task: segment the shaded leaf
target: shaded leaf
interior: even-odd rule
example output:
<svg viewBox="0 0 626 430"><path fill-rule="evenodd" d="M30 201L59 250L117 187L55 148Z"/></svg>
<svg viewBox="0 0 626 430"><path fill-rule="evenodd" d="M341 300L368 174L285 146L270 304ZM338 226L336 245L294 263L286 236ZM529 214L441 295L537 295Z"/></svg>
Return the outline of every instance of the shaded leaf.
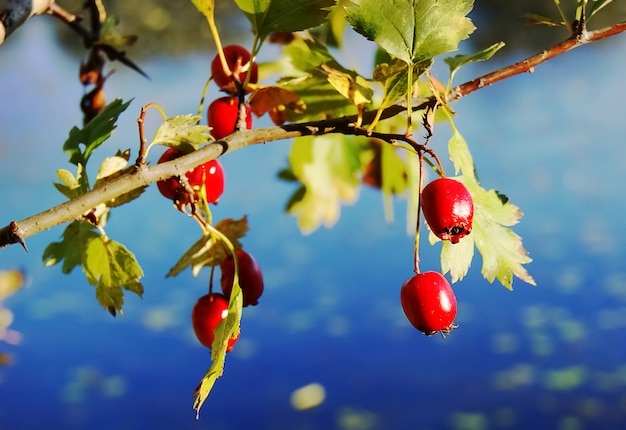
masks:
<svg viewBox="0 0 626 430"><path fill-rule="evenodd" d="M522 14L523 19L524 17L529 24L534 25L544 25L552 27L567 27L567 24L561 21L554 20L554 19L537 14L532 13Z"/></svg>
<svg viewBox="0 0 626 430"><path fill-rule="evenodd" d="M294 32L308 29L324 23L329 12L329 8L335 4L335 0L235 0L235 2L244 13L252 25L252 31L260 40L264 40L270 33L279 31L290 32Z"/></svg>

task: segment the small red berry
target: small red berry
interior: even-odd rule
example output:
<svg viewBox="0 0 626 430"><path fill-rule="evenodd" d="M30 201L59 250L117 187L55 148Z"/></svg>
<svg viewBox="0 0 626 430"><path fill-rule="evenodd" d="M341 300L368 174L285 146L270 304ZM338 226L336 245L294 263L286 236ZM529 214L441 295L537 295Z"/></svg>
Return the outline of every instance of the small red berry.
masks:
<svg viewBox="0 0 626 430"><path fill-rule="evenodd" d="M209 105L207 112L207 120L208 124L211 128L211 135L217 140L221 139L233 133L239 116L239 102L237 97L223 97L215 100ZM246 129L252 129L252 118L250 108L246 105Z"/></svg>
<svg viewBox="0 0 626 430"><path fill-rule="evenodd" d="M224 191L225 177L223 169L218 160L214 159L207 162L189 171L185 175L189 183L196 192L197 198L197 192L201 187L203 180L206 188L206 198L209 203L216 203ZM190 197L184 187L177 178L173 177L164 180L158 181L157 186L161 194L167 198L183 205L190 201ZM170 161L183 155L180 151L174 148L169 148L159 158L158 163Z"/></svg>
<svg viewBox="0 0 626 430"><path fill-rule="evenodd" d="M227 298L221 294L217 293L210 293L199 298L194 306L192 310L192 325L196 336L200 343L211 350L215 335L215 330L221 321L225 319L228 314L228 307L229 303ZM230 339L228 343L227 351L231 351L238 339Z"/></svg>
<svg viewBox="0 0 626 430"><path fill-rule="evenodd" d="M211 64L211 70L213 79L218 86L222 89L235 93L236 88L233 82L245 82L247 74L250 73L249 83L258 83L258 66L256 62L249 64L251 56L248 50L241 46L237 45L230 45L223 48L224 55L227 63L232 74L231 76L227 76L224 71L219 55L216 55ZM251 92L248 88L246 92ZM245 67L246 71L242 71Z"/></svg>
<svg viewBox="0 0 626 430"><path fill-rule="evenodd" d="M463 237L470 233L472 227L474 208L472 197L466 187L460 181L444 177L430 182L423 190L421 194L421 206L426 220L433 233L442 240L449 240L453 243L457 243Z"/></svg>
<svg viewBox="0 0 626 430"><path fill-rule="evenodd" d="M415 275L407 280L401 287L400 299L403 310L408 319L415 328L427 335L431 335L437 332L448 333L455 327L454 322L457 310L457 302L453 291L450 285L443 275L437 272L430 271Z"/></svg>
<svg viewBox="0 0 626 430"><path fill-rule="evenodd" d="M238 261L239 275L239 284L241 288L243 297L243 306L257 305L259 297L263 294L264 288L262 273L258 264L252 256L242 249L236 251ZM230 255L220 263L220 268L222 273L221 282L221 287L225 296L229 297L231 293L235 270L233 257Z"/></svg>

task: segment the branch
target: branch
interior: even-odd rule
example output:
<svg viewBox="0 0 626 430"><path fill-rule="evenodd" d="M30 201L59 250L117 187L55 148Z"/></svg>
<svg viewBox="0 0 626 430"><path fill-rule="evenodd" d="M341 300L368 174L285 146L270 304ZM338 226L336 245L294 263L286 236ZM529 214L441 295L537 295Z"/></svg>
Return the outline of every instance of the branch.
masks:
<svg viewBox="0 0 626 430"><path fill-rule="evenodd" d="M13 221L8 225L0 230L0 247L18 243L25 247L25 239L42 231L63 223L81 218L84 213L123 194L173 176L181 176L193 168L229 152L254 144L290 139L302 136L335 133L363 135L364 131L356 125L357 115L340 118L279 126L238 132L221 140L172 161L151 166L138 165L127 168L123 174L76 198L18 222ZM626 31L626 21L603 29L590 32L583 31L571 38L534 56L453 88L446 98L446 102L457 100L479 89L515 75L532 71L535 66L581 45L607 38L622 32ZM383 111L380 120L392 117L405 111L406 107L399 105L393 105ZM362 126L370 124L376 116L376 111L363 112ZM413 108L414 111L424 109L432 102L432 96L429 100L419 99Z"/></svg>
<svg viewBox="0 0 626 430"><path fill-rule="evenodd" d="M465 83L453 88L448 94L446 98L446 102L457 100L477 90L518 74L534 71L534 67L548 60L580 46L616 35L622 32L626 31L626 22L622 22L599 30L588 32L584 30L574 35L570 38L552 47L526 59Z"/></svg>

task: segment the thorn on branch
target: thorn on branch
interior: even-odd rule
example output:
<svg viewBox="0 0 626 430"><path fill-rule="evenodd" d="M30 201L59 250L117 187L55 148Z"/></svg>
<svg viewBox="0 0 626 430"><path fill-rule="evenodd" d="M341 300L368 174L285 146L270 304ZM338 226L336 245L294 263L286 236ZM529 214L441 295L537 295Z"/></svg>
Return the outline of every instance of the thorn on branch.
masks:
<svg viewBox="0 0 626 430"><path fill-rule="evenodd" d="M9 225L0 230L0 247L5 247L9 245L17 243L21 244L25 251L28 252L28 249L24 240L20 229L18 225L15 221L11 221Z"/></svg>

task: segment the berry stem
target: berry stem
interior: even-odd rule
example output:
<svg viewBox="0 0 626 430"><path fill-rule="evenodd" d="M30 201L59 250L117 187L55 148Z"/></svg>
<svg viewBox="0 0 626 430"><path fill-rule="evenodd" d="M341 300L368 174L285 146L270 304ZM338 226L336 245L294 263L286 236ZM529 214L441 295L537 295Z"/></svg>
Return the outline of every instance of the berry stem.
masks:
<svg viewBox="0 0 626 430"><path fill-rule="evenodd" d="M416 274L420 274L419 263L420 262L419 255L420 228L421 208L421 193L423 178L423 163L424 159L423 155L423 151L418 151L419 162L418 187L417 210L415 238L414 249L414 270Z"/></svg>
<svg viewBox="0 0 626 430"><path fill-rule="evenodd" d="M199 124L202 116L203 108L207 91L211 81L212 81L212 76L207 79L207 80L204 86L199 104L197 114L198 115L198 119L197 124Z"/></svg>

